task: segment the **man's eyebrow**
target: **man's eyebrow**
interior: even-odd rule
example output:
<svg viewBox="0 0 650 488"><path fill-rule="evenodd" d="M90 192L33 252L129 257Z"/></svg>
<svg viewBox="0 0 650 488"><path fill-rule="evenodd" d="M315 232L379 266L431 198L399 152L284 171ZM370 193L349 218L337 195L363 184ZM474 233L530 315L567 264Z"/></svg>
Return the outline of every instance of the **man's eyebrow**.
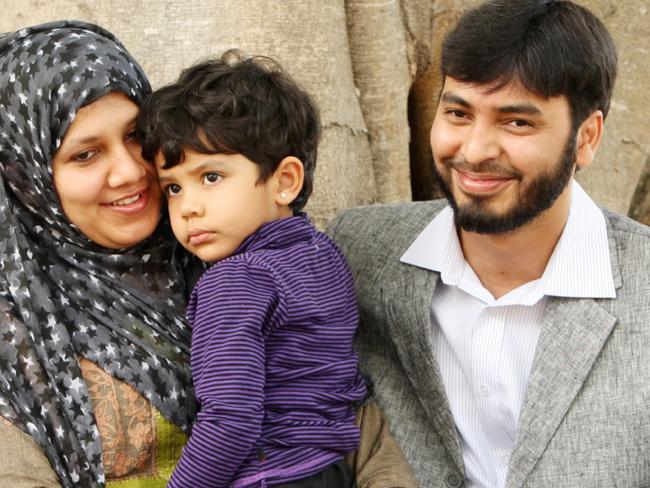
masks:
<svg viewBox="0 0 650 488"><path fill-rule="evenodd" d="M442 94L441 99L442 102L450 104L456 104L468 109L471 108L471 104L461 97L451 92L446 92Z"/></svg>
<svg viewBox="0 0 650 488"><path fill-rule="evenodd" d="M516 104L503 106L498 108L499 113L510 114L537 115L541 115L542 111L536 106L532 104L526 103Z"/></svg>

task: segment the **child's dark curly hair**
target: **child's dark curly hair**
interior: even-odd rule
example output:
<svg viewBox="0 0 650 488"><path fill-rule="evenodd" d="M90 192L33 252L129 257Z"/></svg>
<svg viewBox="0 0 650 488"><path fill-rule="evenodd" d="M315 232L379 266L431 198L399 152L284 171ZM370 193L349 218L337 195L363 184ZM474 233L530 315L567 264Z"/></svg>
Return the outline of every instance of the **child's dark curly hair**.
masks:
<svg viewBox="0 0 650 488"><path fill-rule="evenodd" d="M224 53L219 59L206 61L184 70L177 81L154 92L142 105L137 124L137 132L145 159L152 161L161 153L166 168L174 166L183 161L185 149L207 154L241 154L260 166L260 182L270 177L284 158L292 155L304 164L304 183L300 193L291 205L294 212L299 211L306 203L312 191L314 171L320 134L320 123L317 109L310 96L302 89L271 58L261 57L243 58L235 49Z"/></svg>

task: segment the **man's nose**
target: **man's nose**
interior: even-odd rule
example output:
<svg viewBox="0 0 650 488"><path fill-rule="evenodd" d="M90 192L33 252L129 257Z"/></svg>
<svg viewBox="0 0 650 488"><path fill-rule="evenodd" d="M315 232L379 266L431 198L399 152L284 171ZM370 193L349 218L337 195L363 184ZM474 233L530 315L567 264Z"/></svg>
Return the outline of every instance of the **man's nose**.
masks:
<svg viewBox="0 0 650 488"><path fill-rule="evenodd" d="M479 121L475 121L464 135L464 139L461 148L462 155L467 163L473 165L478 164L484 161L498 159L501 153L501 149L498 134L498 129L489 124Z"/></svg>

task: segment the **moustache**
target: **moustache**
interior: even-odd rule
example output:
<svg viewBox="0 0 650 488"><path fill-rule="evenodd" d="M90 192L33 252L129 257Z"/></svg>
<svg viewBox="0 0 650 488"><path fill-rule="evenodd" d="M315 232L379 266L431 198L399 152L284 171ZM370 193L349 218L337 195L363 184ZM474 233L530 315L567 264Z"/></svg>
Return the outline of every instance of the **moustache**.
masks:
<svg viewBox="0 0 650 488"><path fill-rule="evenodd" d="M454 169L457 171L475 174L475 175L486 174L492 176L522 180L522 174L497 160L485 160L475 164L471 164L464 160L455 160L451 158L447 158L442 161L445 166L449 169Z"/></svg>

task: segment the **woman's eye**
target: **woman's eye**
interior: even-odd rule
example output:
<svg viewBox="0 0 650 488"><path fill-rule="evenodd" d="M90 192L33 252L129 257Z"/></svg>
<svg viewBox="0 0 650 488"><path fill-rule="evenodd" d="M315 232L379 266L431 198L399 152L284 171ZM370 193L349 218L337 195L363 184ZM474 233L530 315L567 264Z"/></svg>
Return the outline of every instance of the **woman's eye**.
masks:
<svg viewBox="0 0 650 488"><path fill-rule="evenodd" d="M133 130L126 135L125 140L128 141L132 141L137 140L136 137L136 132L137 131Z"/></svg>
<svg viewBox="0 0 650 488"><path fill-rule="evenodd" d="M165 194L168 196L172 196L176 195L181 191L181 187L179 185L175 184L170 184L165 187Z"/></svg>
<svg viewBox="0 0 650 488"><path fill-rule="evenodd" d="M81 162L85 162L89 161L100 152L96 150L88 150L78 153L71 158L74 161Z"/></svg>
<svg viewBox="0 0 650 488"><path fill-rule="evenodd" d="M203 177L204 183L209 184L214 184L221 180L221 175L214 173L210 172L212 173L206 173Z"/></svg>

